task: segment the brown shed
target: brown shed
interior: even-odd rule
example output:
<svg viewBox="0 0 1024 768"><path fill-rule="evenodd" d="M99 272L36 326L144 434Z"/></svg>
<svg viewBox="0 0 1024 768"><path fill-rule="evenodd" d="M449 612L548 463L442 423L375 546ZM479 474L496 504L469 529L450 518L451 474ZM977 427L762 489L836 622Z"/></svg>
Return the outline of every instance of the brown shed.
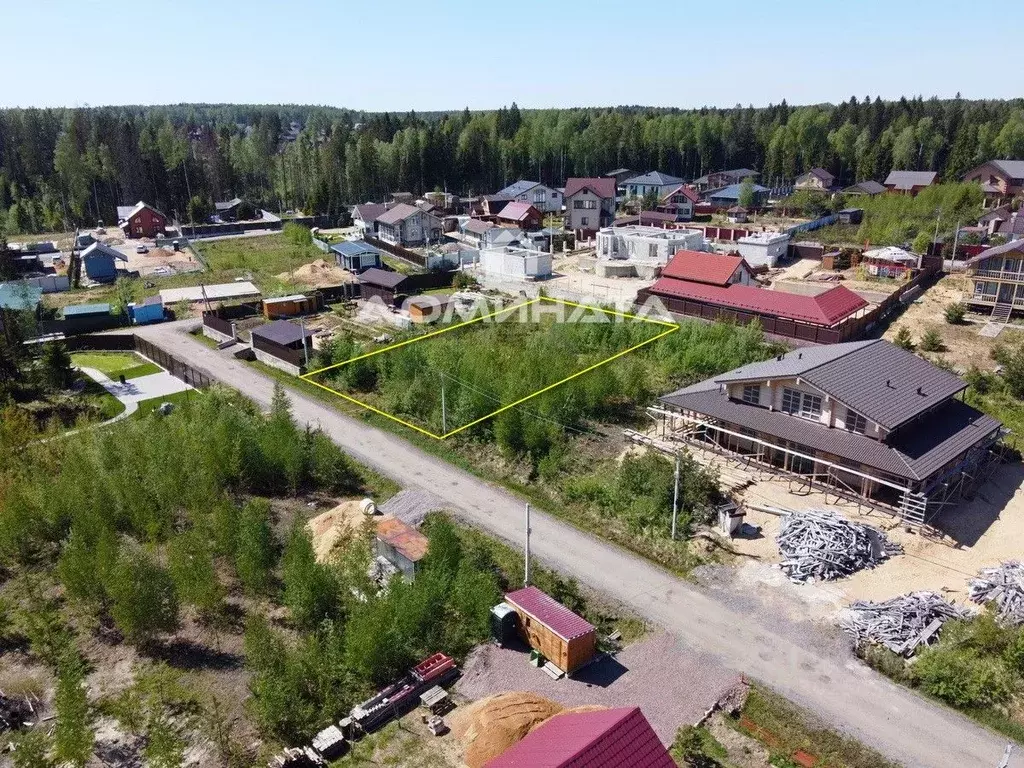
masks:
<svg viewBox="0 0 1024 768"><path fill-rule="evenodd" d="M505 595L505 602L515 610L518 616L518 627L520 635L531 647L539 651L556 666L569 674L590 661L596 651L596 630L594 626L534 586L529 586Z"/></svg>
<svg viewBox="0 0 1024 768"><path fill-rule="evenodd" d="M288 296L264 299L263 303L264 315L267 319L274 319L307 314L321 309L318 295L307 296L302 294L297 294Z"/></svg>
<svg viewBox="0 0 1024 768"><path fill-rule="evenodd" d="M436 321L444 316L450 304L450 296L439 294L414 297L407 300L406 307L411 319L415 323L428 323Z"/></svg>

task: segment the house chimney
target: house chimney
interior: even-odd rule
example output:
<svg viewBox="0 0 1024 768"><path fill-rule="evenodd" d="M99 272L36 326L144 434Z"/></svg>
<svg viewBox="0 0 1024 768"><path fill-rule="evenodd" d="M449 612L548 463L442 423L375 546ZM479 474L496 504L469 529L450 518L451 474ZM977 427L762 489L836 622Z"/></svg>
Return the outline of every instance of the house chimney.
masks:
<svg viewBox="0 0 1024 768"><path fill-rule="evenodd" d="M798 355L798 359L802 359L802 352L799 352Z"/></svg>

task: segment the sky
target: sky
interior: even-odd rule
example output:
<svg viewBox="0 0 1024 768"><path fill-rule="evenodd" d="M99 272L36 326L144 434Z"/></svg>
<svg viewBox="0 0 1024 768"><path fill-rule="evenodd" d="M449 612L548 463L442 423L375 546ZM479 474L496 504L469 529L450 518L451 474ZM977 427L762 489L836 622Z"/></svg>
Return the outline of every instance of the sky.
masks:
<svg viewBox="0 0 1024 768"><path fill-rule="evenodd" d="M149 0L135 4L102 0L0 0L0 32L4 49L0 73L0 106L93 106L117 104L220 103L318 104L372 111L491 109L515 102L525 108L638 104L684 108L778 103L809 104L875 96L1007 98L1024 96L1024 78L1011 67L995 75L979 36L962 37L967 19L963 0L857 0L775 0L714 2L686 0L523 0L491 3L484 0L274 0ZM971 18L1007 19L1005 3L970 0Z"/></svg>

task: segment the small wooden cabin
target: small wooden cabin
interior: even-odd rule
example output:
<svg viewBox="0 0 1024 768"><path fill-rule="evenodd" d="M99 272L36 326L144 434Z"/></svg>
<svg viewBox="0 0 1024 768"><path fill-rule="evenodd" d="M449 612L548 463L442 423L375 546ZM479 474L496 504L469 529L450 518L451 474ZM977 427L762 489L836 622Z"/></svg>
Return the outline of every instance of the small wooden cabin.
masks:
<svg viewBox="0 0 1024 768"><path fill-rule="evenodd" d="M595 627L536 587L530 586L505 595L505 602L517 613L519 634L530 647L539 651L553 664L567 673L571 673L591 660L596 652L597 637Z"/></svg>

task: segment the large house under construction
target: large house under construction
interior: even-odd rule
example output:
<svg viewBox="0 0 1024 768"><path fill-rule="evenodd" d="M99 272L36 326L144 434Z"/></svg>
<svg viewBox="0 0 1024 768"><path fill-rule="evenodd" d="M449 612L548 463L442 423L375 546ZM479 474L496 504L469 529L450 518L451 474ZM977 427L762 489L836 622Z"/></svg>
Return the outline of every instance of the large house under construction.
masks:
<svg viewBox="0 0 1024 768"><path fill-rule="evenodd" d="M957 376L883 340L867 340L797 350L760 363L747 365L661 397L665 436L694 442L802 479L808 485L828 488L837 494L893 509L907 522L924 523L944 505L957 502L993 465L1002 428L1000 422L966 404L961 398L967 384Z"/></svg>

